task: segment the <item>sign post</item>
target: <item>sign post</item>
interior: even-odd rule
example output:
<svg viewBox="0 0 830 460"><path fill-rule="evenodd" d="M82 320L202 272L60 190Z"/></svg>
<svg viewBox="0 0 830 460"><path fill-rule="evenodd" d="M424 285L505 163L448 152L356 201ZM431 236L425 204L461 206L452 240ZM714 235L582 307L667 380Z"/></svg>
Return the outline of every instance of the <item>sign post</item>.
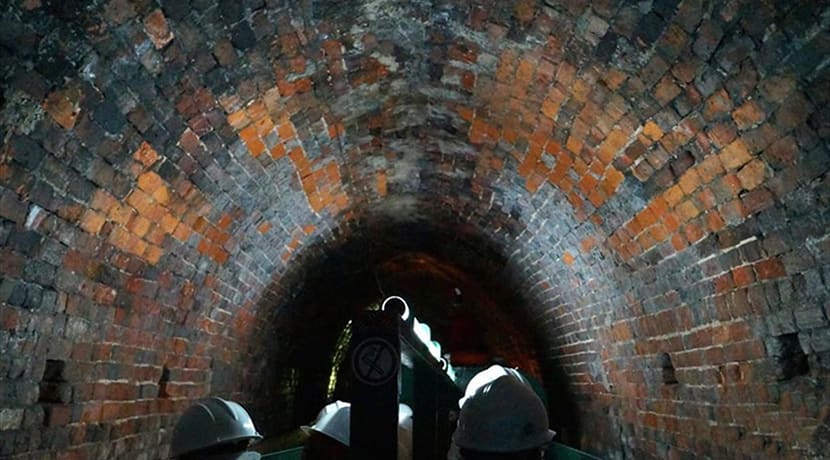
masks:
<svg viewBox="0 0 830 460"><path fill-rule="evenodd" d="M366 311L354 320L350 358L353 377L353 399L351 407L350 434L350 457L354 460L376 459L381 460L397 460L398 390L398 379L400 364L399 316L389 311Z"/></svg>

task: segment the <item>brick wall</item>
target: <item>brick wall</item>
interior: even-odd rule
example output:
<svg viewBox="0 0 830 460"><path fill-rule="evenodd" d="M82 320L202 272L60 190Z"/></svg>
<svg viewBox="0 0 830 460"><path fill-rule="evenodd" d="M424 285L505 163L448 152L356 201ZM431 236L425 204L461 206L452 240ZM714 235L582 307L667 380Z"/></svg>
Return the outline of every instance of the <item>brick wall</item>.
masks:
<svg viewBox="0 0 830 460"><path fill-rule="evenodd" d="M491 279L518 299L512 314L526 318L549 388L568 392L576 412L562 438L610 458L801 457L826 452L830 415L826 385L830 364L828 87L828 8L819 2L663 1L649 3L521 0L288 2L279 0L93 1L19 0L0 6L0 138L0 458L156 458L165 455L174 418L191 400L214 393L248 403L259 423L275 432L306 416L324 386L320 369L350 309L375 295L370 267L399 250L423 251ZM336 304L319 289L322 272L354 301Z"/></svg>

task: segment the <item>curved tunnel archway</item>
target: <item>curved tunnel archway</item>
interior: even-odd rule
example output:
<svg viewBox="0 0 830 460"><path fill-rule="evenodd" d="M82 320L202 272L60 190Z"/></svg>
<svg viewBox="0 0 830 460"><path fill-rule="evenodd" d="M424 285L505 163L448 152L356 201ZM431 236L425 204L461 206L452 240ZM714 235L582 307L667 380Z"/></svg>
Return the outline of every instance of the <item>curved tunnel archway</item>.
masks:
<svg viewBox="0 0 830 460"><path fill-rule="evenodd" d="M249 402L276 378L265 355L279 361L302 343L298 327L310 318L330 318L332 330L315 353L326 354L346 311L329 316L320 301L315 269L345 273L356 304L378 295L365 252L380 263L397 251L420 251L444 263L457 263L486 283L506 287L498 303L521 324L548 384L562 371L583 424L593 431L569 442L609 457L807 455L819 448L827 431L828 307L828 9L817 2L659 1L654 2L398 1L168 1L111 0L98 2L20 1L0 7L2 102L0 166L0 455L21 458L48 451L91 457L164 456L175 416L198 397L215 393ZM281 401L275 385L266 399Z"/></svg>
<svg viewBox="0 0 830 460"><path fill-rule="evenodd" d="M464 234L433 227L427 222L391 223L382 221L354 233L347 238L313 244L303 249L292 267L293 273L278 282L294 293L280 308L259 309L269 316L260 322L274 325L250 340L250 346L260 348L251 361L266 364L266 369L253 385L252 394L264 395L280 390L278 383L289 373L305 394L275 394L252 403L276 417L275 426L283 430L311 419L324 403L337 339L343 327L356 313L380 302L389 293L405 294L416 315L432 324L434 337L443 343L447 352L479 352L478 365L488 364L492 358L501 358L542 380L533 337L536 335L523 315L526 300L511 292L505 278L504 256L494 251L490 244L473 234ZM472 315L474 330L466 337L450 337L451 294L454 287L461 287L466 294L464 310ZM274 400L289 397L295 405L296 413L274 411ZM572 425L573 418L560 417ZM469 349L467 341L477 341Z"/></svg>

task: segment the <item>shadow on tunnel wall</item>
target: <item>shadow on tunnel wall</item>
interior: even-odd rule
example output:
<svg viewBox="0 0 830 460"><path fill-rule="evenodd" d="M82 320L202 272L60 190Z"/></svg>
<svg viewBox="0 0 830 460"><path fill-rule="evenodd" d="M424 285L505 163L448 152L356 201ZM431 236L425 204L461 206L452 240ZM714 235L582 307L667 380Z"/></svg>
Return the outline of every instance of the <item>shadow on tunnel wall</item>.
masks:
<svg viewBox="0 0 830 460"><path fill-rule="evenodd" d="M571 389L568 376L559 362L555 359L542 360L542 370L544 377L543 384L548 397L548 412L551 428L558 433L554 440L560 443L579 448L582 429L582 424L576 400Z"/></svg>
<svg viewBox="0 0 830 460"><path fill-rule="evenodd" d="M529 299L524 299L509 287L517 285L509 279L513 274L505 272L506 257L492 242L476 234L471 228L457 227L448 231L425 222L389 223L372 222L367 226L338 229L303 248L292 260L288 270L283 276L275 278L260 302L256 324L268 325L255 333L256 340L250 340L242 392L249 404L256 423L267 436L277 435L311 421L326 403L333 356L340 333L355 313L393 293L384 291L378 280L377 268L400 253L415 252L428 254L435 259L449 261L492 289L492 297L517 323L518 329L533 337L542 331L534 331L527 317ZM563 442L578 440L580 427L578 412L568 385L567 376L556 362L543 362L542 377L550 403L551 423ZM338 382L336 396L346 398L349 385Z"/></svg>

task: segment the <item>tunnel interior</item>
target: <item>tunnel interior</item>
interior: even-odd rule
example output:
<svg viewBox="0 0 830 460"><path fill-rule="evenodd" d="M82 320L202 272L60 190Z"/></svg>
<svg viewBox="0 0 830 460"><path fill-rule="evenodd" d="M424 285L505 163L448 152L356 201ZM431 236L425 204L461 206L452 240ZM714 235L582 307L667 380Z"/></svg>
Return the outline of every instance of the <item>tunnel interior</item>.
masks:
<svg viewBox="0 0 830 460"><path fill-rule="evenodd" d="M830 443L830 211L830 8L825 2L760 0L340 0L13 0L0 7L0 458L167 458L175 420L193 402L211 395L242 402L266 436L277 436L309 421L332 396L349 397L343 378L332 380L332 366L347 322L388 295L404 295L458 362L502 361L539 379L548 394L548 414L562 442L604 458L821 458Z"/></svg>
<svg viewBox="0 0 830 460"><path fill-rule="evenodd" d="M426 222L384 222L373 222L362 238L350 237L346 243L338 239L331 244L312 245L306 249L313 255L296 265L297 277L283 279L297 295L281 307L268 313L285 319L267 318L265 324L278 324L284 320L290 327L289 332L278 326L266 333L275 341L263 341L264 349L253 355L253 360L267 363L264 378L250 390L256 394L278 391L283 388L272 383L291 380L291 390L260 401L253 406L275 418L273 432L281 433L312 420L322 406L334 399L350 401L349 384L351 377L349 368L336 368L335 354L341 358L349 342L339 342L348 323L362 311L379 308L382 301L393 295L403 296L413 315L431 326L433 339L439 341L455 366L484 366L497 362L517 368L541 381L543 377L536 351L536 332L524 313L528 299L508 290L509 281L505 279L505 256L495 251L491 244L475 235L431 228ZM566 381L561 372L551 375L550 387L567 402L552 408L556 416L551 423L562 433L573 432L578 425L578 414L574 411ZM283 410L274 411L274 400L288 397Z"/></svg>

